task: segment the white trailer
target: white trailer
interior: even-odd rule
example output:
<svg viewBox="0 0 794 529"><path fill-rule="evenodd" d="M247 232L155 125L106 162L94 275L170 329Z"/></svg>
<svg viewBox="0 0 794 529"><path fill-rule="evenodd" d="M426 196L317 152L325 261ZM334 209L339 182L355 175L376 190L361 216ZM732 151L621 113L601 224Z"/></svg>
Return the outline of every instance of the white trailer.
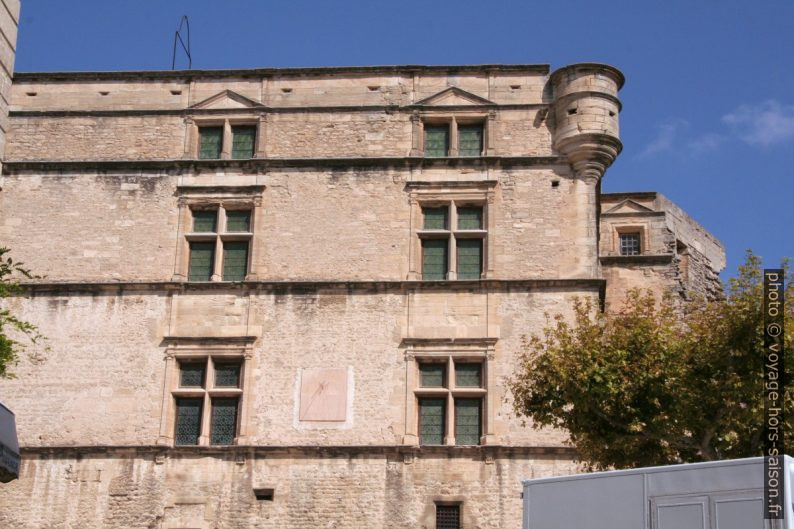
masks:
<svg viewBox="0 0 794 529"><path fill-rule="evenodd" d="M19 448L16 431L15 418L14 413L0 402L0 482L5 483L18 478L20 465L20 459Z"/></svg>
<svg viewBox="0 0 794 529"><path fill-rule="evenodd" d="M780 458L785 476L784 497L785 520L764 520L764 457L603 472L527 480L523 482L523 529L794 529L791 489L794 478L794 459L786 456Z"/></svg>

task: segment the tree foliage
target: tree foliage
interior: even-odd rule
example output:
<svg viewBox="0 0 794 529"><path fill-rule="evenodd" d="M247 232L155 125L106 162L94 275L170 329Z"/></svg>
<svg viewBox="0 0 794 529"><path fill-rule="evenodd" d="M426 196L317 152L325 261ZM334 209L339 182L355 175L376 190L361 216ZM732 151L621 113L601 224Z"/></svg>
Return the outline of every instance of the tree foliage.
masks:
<svg viewBox="0 0 794 529"><path fill-rule="evenodd" d="M765 356L763 344L763 274L759 258L748 252L747 260L727 286L725 299L714 301L697 299L682 305L669 295L660 299L649 291L631 290L622 309L605 314L588 301L576 300L571 323L561 316L549 318L543 335L525 339L517 370L510 382L516 413L531 420L534 427L552 426L567 429L582 462L591 469L622 468L762 455L762 426L764 399L763 374ZM791 349L794 303L788 302L784 316L784 354ZM794 300L794 282L788 266L784 262L787 300ZM788 386L785 398L786 408L793 402ZM791 413L783 427L793 432ZM787 375L793 371L789 361Z"/></svg>
<svg viewBox="0 0 794 529"><path fill-rule="evenodd" d="M9 378L13 376L10 369L17 362L19 354L25 348L25 344L17 339L25 336L29 341L35 343L43 339L36 326L13 315L4 302L0 309L0 378ZM28 269L21 263L13 261L9 255L9 249L0 246L0 300L19 294L23 290L18 279L23 278L29 279L34 277Z"/></svg>

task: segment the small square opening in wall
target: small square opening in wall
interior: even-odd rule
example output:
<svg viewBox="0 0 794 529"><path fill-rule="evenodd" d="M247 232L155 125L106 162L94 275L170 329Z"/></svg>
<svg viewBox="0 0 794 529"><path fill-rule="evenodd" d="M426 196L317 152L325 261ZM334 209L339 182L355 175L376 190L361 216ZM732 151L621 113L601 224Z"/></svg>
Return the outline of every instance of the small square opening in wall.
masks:
<svg viewBox="0 0 794 529"><path fill-rule="evenodd" d="M258 488L253 490L257 501L274 501L274 488Z"/></svg>
<svg viewBox="0 0 794 529"><path fill-rule="evenodd" d="M436 504L436 529L461 529L460 510L460 504Z"/></svg>
<svg viewBox="0 0 794 529"><path fill-rule="evenodd" d="M558 180L552 180L551 182L551 186L552 188L556 188L559 187L560 181Z"/></svg>

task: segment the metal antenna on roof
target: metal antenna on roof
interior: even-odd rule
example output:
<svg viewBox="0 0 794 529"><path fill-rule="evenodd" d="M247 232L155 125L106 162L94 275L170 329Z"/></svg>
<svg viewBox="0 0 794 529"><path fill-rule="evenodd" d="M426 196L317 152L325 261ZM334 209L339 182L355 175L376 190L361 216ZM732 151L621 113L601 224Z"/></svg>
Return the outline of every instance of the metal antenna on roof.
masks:
<svg viewBox="0 0 794 529"><path fill-rule="evenodd" d="M172 56L172 70L175 70L175 63L177 47L177 41L180 44L188 59L188 69L192 69L192 58L190 48L190 30L189 21L187 15L183 15L181 19L178 27L175 33ZM186 39L187 45L182 35L183 25L186 31Z"/></svg>

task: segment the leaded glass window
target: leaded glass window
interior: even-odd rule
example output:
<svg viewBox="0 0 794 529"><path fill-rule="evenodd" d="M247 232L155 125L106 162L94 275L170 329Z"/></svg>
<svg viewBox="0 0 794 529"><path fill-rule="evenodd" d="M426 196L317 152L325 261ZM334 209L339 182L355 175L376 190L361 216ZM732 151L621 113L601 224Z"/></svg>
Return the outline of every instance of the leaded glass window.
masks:
<svg viewBox="0 0 794 529"><path fill-rule="evenodd" d="M226 232L250 232L250 224L251 212L247 210L227 210L226 215Z"/></svg>
<svg viewBox="0 0 794 529"><path fill-rule="evenodd" d="M420 444L427 445L440 445L444 443L445 423L445 407L446 399L442 398L423 398L419 400L419 408Z"/></svg>
<svg viewBox="0 0 794 529"><path fill-rule="evenodd" d="M212 405L210 434L210 444L215 445L225 445L232 444L236 436L237 424L238 397L228 398L212 398Z"/></svg>
<svg viewBox="0 0 794 529"><path fill-rule="evenodd" d="M621 233L619 237L620 245L620 255L627 256L636 255L640 255L640 237L639 233Z"/></svg>
<svg viewBox="0 0 794 529"><path fill-rule="evenodd" d="M256 126L234 126L232 129L232 152L231 154L233 159L248 159L253 158L254 152L254 146L256 134Z"/></svg>
<svg viewBox="0 0 794 529"><path fill-rule="evenodd" d="M204 387L206 363L206 361L199 362L180 363L180 387L187 388L191 387L198 388Z"/></svg>
<svg viewBox="0 0 794 529"><path fill-rule="evenodd" d="M481 372L482 374L481 364L477 363L465 363L455 362L455 385L458 387L481 387Z"/></svg>
<svg viewBox="0 0 794 529"><path fill-rule="evenodd" d="M429 157L445 157L449 155L449 126L445 124L437 126L427 125L425 127L425 155Z"/></svg>
<svg viewBox="0 0 794 529"><path fill-rule="evenodd" d="M483 127L480 123L475 125L458 125L458 144L459 156L479 156L482 154L483 134Z"/></svg>
<svg viewBox="0 0 794 529"><path fill-rule="evenodd" d="M212 278L213 271L215 248L215 242L194 242L190 242L190 250L189 273L188 275L189 281L208 281Z"/></svg>
<svg viewBox="0 0 794 529"><path fill-rule="evenodd" d="M480 279L482 267L482 239L457 239L457 277L462 280L469 279Z"/></svg>
<svg viewBox="0 0 794 529"><path fill-rule="evenodd" d="M197 445L199 439L201 427L202 406L203 398L176 398L176 422L175 443L178 445Z"/></svg>
<svg viewBox="0 0 794 529"><path fill-rule="evenodd" d="M480 444L481 429L481 399L455 398L455 441L457 445L476 445Z"/></svg>
<svg viewBox="0 0 794 529"><path fill-rule="evenodd" d="M423 229L428 230L448 230L448 213L449 209L446 205L442 207L428 207L422 208L422 211L424 220Z"/></svg>
<svg viewBox="0 0 794 529"><path fill-rule="evenodd" d="M481 230L483 226L483 207L474 207L468 206L466 207L458 207L457 211L458 217L458 230Z"/></svg>
<svg viewBox="0 0 794 529"><path fill-rule="evenodd" d="M235 388L239 387L240 375L240 364L236 363L215 363L215 387L231 387Z"/></svg>
<svg viewBox="0 0 794 529"><path fill-rule="evenodd" d="M445 280L447 277L448 263L448 249L449 241L445 237L444 239L426 239L422 240L422 280Z"/></svg>
<svg viewBox="0 0 794 529"><path fill-rule="evenodd" d="M220 158L222 149L223 135L223 127L199 127L199 159L216 159Z"/></svg>
<svg viewBox="0 0 794 529"><path fill-rule="evenodd" d="M248 260L248 241L228 241L223 243L223 281L243 281L246 275Z"/></svg>
<svg viewBox="0 0 794 529"><path fill-rule="evenodd" d="M460 505L436 505L436 522L435 529L460 529Z"/></svg>
<svg viewBox="0 0 794 529"><path fill-rule="evenodd" d="M423 387L445 387L445 378L446 364L442 363L424 363L419 364L420 378L420 385Z"/></svg>
<svg viewBox="0 0 794 529"><path fill-rule="evenodd" d="M216 232L217 212L216 210L192 210L193 220L193 232L199 233Z"/></svg>

